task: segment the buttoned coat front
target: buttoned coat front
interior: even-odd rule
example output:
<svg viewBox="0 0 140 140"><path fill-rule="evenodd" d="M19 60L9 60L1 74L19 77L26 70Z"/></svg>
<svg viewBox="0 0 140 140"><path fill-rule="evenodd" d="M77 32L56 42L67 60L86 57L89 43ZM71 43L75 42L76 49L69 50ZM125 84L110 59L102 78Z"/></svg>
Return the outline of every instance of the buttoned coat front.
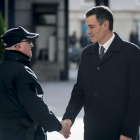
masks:
<svg viewBox="0 0 140 140"><path fill-rule="evenodd" d="M75 119L82 107L84 107L84 113L85 111L84 120L84 140L119 140L120 135L124 135L134 139L132 140L136 140L137 135L139 126L140 110L140 51L137 46L128 42L122 40L116 32L115 37L109 48L101 60L99 58L99 47L98 43L94 43L88 46L83 50L79 67L78 73L77 82L74 86L71 96L70 100L65 113L62 119L71 119L73 123Z"/></svg>

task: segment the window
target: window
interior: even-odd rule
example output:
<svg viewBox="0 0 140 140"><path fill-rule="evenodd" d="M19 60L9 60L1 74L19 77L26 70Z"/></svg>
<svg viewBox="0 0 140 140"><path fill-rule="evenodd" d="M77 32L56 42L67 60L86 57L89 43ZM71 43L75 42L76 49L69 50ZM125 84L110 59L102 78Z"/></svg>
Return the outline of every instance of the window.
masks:
<svg viewBox="0 0 140 140"><path fill-rule="evenodd" d="M36 21L40 22L38 23L42 25L49 24L56 24L56 15L54 14L41 14L38 16L38 20Z"/></svg>
<svg viewBox="0 0 140 140"><path fill-rule="evenodd" d="M88 6L95 6L95 0L81 0L81 5Z"/></svg>

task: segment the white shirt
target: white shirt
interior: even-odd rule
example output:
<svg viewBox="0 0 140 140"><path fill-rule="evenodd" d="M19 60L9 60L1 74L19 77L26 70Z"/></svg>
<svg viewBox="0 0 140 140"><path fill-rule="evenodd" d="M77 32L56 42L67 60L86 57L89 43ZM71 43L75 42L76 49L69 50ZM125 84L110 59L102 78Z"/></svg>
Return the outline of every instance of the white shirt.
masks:
<svg viewBox="0 0 140 140"><path fill-rule="evenodd" d="M99 53L100 55L101 46L102 46L105 48L104 51L105 54L108 49L110 45L115 37L115 36L114 32L113 35L106 43L102 45L99 43Z"/></svg>

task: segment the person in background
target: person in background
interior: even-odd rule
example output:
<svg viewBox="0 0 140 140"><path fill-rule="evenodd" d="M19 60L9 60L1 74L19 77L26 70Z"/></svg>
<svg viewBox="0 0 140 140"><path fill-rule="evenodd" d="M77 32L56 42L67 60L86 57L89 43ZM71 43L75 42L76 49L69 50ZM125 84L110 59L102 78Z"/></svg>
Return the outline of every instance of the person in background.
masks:
<svg viewBox="0 0 140 140"><path fill-rule="evenodd" d="M73 36L70 36L69 40L69 44L73 47L75 47L77 41L76 32L75 30L72 35Z"/></svg>
<svg viewBox="0 0 140 140"><path fill-rule="evenodd" d="M23 27L19 26L20 27L10 29L1 36L3 42L5 47L4 56L3 60L0 64L0 140L47 140L46 133L47 131L51 132L56 131L64 135L65 138L68 138L70 133L68 128L62 123L60 123L53 113L54 112L49 111L48 106L44 103L43 98L43 92L39 82L35 74L30 67L30 63L32 55L32 51L31 50L33 46L32 40L37 38L40 35L36 33L31 33L25 30Z"/></svg>
<svg viewBox="0 0 140 140"><path fill-rule="evenodd" d="M115 32L113 32L113 15L109 8L105 6L97 6L88 10L85 14L85 23L87 27L87 33L90 37L93 44L87 46L82 52L81 59L78 72L77 81L72 90L71 97L63 117L62 119L64 124L70 128L72 124L74 124L75 119L83 106L84 108L84 140L134 140L138 139L138 135L140 115L140 88L139 84L140 78L140 49L136 45L129 42L125 41Z"/></svg>
<svg viewBox="0 0 140 140"><path fill-rule="evenodd" d="M85 33L83 33L80 39L80 42L81 48L85 48L88 44L88 39Z"/></svg>

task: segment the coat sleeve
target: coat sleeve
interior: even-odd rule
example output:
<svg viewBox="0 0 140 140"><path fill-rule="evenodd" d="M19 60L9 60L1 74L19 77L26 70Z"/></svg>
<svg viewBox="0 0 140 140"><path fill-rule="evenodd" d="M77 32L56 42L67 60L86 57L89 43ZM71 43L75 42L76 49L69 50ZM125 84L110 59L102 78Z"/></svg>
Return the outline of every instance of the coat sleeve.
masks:
<svg viewBox="0 0 140 140"><path fill-rule="evenodd" d="M47 131L51 132L52 131L59 131L62 129L62 125L61 124L58 120L53 113L54 112L49 111L48 106L44 103L43 98L43 92L41 87L37 79L33 76L36 76L32 73L27 71L22 71L24 72L20 72L19 76L18 74L17 85L17 91L20 104L24 107L26 112L27 112L31 119L39 123L41 127L42 127Z"/></svg>
<svg viewBox="0 0 140 140"><path fill-rule="evenodd" d="M132 51L130 55L132 56L130 61L129 62L128 72L129 90L129 99L128 106L124 121L122 128L121 134L128 137L132 138L136 138L137 133L138 133L140 117L140 49L137 48L133 51Z"/></svg>
<svg viewBox="0 0 140 140"><path fill-rule="evenodd" d="M73 124L76 117L80 111L83 106L85 94L84 96L84 88L82 74L82 63L81 61L79 67L78 72L77 81L73 88L71 95L71 96L70 100L66 109L66 111L63 117L63 121L65 119L70 119L72 122Z"/></svg>

